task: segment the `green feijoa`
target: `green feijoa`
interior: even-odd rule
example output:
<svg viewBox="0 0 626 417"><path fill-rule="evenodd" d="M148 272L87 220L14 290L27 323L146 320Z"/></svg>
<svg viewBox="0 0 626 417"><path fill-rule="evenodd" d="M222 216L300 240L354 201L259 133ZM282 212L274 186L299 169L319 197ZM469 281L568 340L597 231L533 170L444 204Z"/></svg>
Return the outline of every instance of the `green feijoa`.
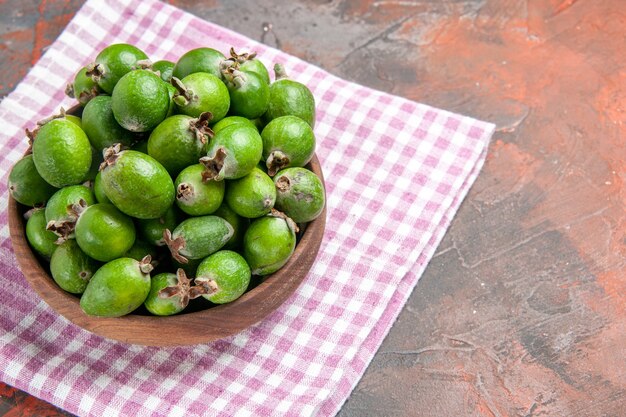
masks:
<svg viewBox="0 0 626 417"><path fill-rule="evenodd" d="M175 182L176 192L176 203L181 210L186 213L193 216L201 216L210 214L217 210L221 204L224 197L225 187L224 181L206 180L203 179L204 165L200 164L196 164L187 167L178 175Z"/></svg>
<svg viewBox="0 0 626 417"><path fill-rule="evenodd" d="M173 258L179 262L184 263L189 259L198 259L203 258L215 252L223 247L233 234L233 228L227 221L222 218L217 216L210 215L206 216L188 218L182 222L171 232L166 229L164 233L164 240L171 252Z"/></svg>
<svg viewBox="0 0 626 417"><path fill-rule="evenodd" d="M26 236L29 243L34 250L46 259L50 259L52 254L57 247L55 243L58 237L55 233L47 230L47 223L45 219L45 214L44 209L39 208L28 211L25 215L27 217L26 230Z"/></svg>
<svg viewBox="0 0 626 417"><path fill-rule="evenodd" d="M111 317L118 317L128 314L143 304L150 290L150 273L153 269L150 258L146 257L141 262L131 258L119 258L109 262L98 269L89 282L80 300L81 307L86 314L94 316Z"/></svg>
<svg viewBox="0 0 626 417"><path fill-rule="evenodd" d="M116 143L120 143L126 146L130 146L136 138L133 133L121 127L114 117L112 109L112 100L110 96L101 95L91 100L84 108L82 118L83 128L93 147L100 152L107 147L111 146Z"/></svg>
<svg viewBox="0 0 626 417"><path fill-rule="evenodd" d="M151 68L154 72L158 71L159 75L164 82L169 82L172 76L175 63L167 60L160 60L152 63Z"/></svg>
<svg viewBox="0 0 626 417"><path fill-rule="evenodd" d="M319 216L323 209L325 204L325 192L323 184L317 175L310 171L304 168L295 167L285 169L278 172L274 178L274 183L277 191L276 208L283 212L295 222L300 223L308 222L313 220Z"/></svg>
<svg viewBox="0 0 626 417"><path fill-rule="evenodd" d="M157 246L164 246L165 242L163 236L165 229L174 230L179 223L183 220L182 216L177 207L173 205L163 215L158 218L150 219L137 219L137 227L141 237L150 244Z"/></svg>
<svg viewBox="0 0 626 417"><path fill-rule="evenodd" d="M112 44L103 49L97 56L94 63L88 65L86 74L92 78L106 93L111 94L118 81L126 74L139 67L138 61L148 60L147 55L135 46L121 43L122 44Z"/></svg>
<svg viewBox="0 0 626 417"><path fill-rule="evenodd" d="M76 240L81 249L89 256L104 263L120 257L130 249L135 241L136 234L133 221L111 204L104 204L100 203L79 209L79 217L76 223L75 230ZM81 209L85 211L80 212Z"/></svg>
<svg viewBox="0 0 626 417"><path fill-rule="evenodd" d="M265 66L260 60L256 58L256 52L237 54L234 50L234 48L230 48L230 59L236 61L239 65L239 70L247 72L253 72L260 76L268 85L270 82L269 72Z"/></svg>
<svg viewBox="0 0 626 417"><path fill-rule="evenodd" d="M93 192L98 203L107 203L111 204L111 202L106 195L102 183L102 175L99 171L95 178L93 185Z"/></svg>
<svg viewBox="0 0 626 417"><path fill-rule="evenodd" d="M168 316L176 314L185 309L191 299L199 297L202 293L206 292L204 287L192 286L183 269L178 268L176 274L170 273L163 273L152 277L150 291L144 303L145 307L153 314L159 316Z"/></svg>
<svg viewBox="0 0 626 417"><path fill-rule="evenodd" d="M117 145L105 150L104 166L101 170L102 184L107 197L118 209L127 215L141 219L159 218L169 209L174 202L175 196L175 191L173 182L167 171L160 163L150 156L137 151L129 150L121 151L121 146Z"/></svg>
<svg viewBox="0 0 626 417"><path fill-rule="evenodd" d="M230 67L223 72L223 76L230 95L230 113L234 115L239 115L251 119L259 117L267 111L269 103L269 84L262 79L259 75L253 72L244 72Z"/></svg>
<svg viewBox="0 0 626 417"><path fill-rule="evenodd" d="M50 120L39 128L32 146L33 159L37 170L43 179L50 184L58 188L70 185L78 184L85 180L91 166L92 160L91 145L85 133L74 123L64 118Z"/></svg>
<svg viewBox="0 0 626 417"><path fill-rule="evenodd" d="M125 252L122 257L132 258L136 260L140 261L149 255L152 260L152 265L155 266L158 255L156 247L150 244L138 239L136 239L132 247Z"/></svg>
<svg viewBox="0 0 626 417"><path fill-rule="evenodd" d="M303 167L309 162L313 155L315 150L316 140L312 128L304 121L298 117L294 116L281 116L270 121L263 130L261 134L263 141L263 154L262 158L265 162L270 176L275 175L277 171L289 167Z"/></svg>
<svg viewBox="0 0 626 417"><path fill-rule="evenodd" d="M94 80L87 73L88 69L84 66L75 76L73 82L68 84L65 91L68 96L72 98L76 98L79 103L83 106L87 104L92 99L101 93L102 91Z"/></svg>
<svg viewBox="0 0 626 417"><path fill-rule="evenodd" d="M85 254L80 248L74 240L68 240L59 245L51 256L50 263L50 268L51 274L55 282L65 291L75 294L82 294L85 290L98 268L98 263Z"/></svg>
<svg viewBox="0 0 626 417"><path fill-rule="evenodd" d="M72 210L74 206L79 204L82 200L87 205L95 204L96 202L93 192L90 188L83 185L75 185L62 188L53 195L48 202L45 209L45 216L48 229L63 239L70 239L74 237L74 228L79 214Z"/></svg>
<svg viewBox="0 0 626 417"><path fill-rule="evenodd" d="M315 100L310 90L303 84L288 78L282 65L276 64L274 68L276 81L270 85L270 97L268 109L264 116L266 123L280 116L292 115L299 117L305 121L312 127L314 127L315 121Z"/></svg>
<svg viewBox="0 0 626 417"><path fill-rule="evenodd" d="M133 132L147 132L154 128L166 118L170 107L170 98L166 84L155 74L148 70L136 70L128 73L119 80L114 89L111 96L111 104L114 118L123 128Z"/></svg>
<svg viewBox="0 0 626 417"><path fill-rule="evenodd" d="M272 214L253 220L246 231L243 241L243 255L250 266L254 275L268 275L278 270L287 263L295 248L297 227L293 221L283 214L273 209Z"/></svg>
<svg viewBox="0 0 626 417"><path fill-rule="evenodd" d="M211 255L202 261L198 268L196 277L194 281L197 286L205 288L207 293L202 296L215 304L222 304L232 302L241 296L247 290L251 277L251 271L246 261L241 255L236 252L228 250L222 250Z"/></svg>
<svg viewBox="0 0 626 417"><path fill-rule="evenodd" d="M38 172L34 163L32 154L24 157L16 163L11 170L8 181L8 188L11 195L18 203L28 206L44 205L57 190L57 189L45 181Z"/></svg>
<svg viewBox="0 0 626 417"><path fill-rule="evenodd" d="M207 152L207 156L200 159L200 163L206 166L206 171L205 178L219 180L240 178L250 173L259 161L262 154L262 139L256 128L250 126L245 124L233 124L222 129L212 138L208 146Z"/></svg>
<svg viewBox="0 0 626 417"><path fill-rule="evenodd" d="M181 79L193 73L203 72L212 74L217 77L221 77L220 69L220 65L223 60L225 60L225 56L220 52L214 49L205 47L191 50L182 55L174 67L172 76Z"/></svg>
<svg viewBox="0 0 626 417"><path fill-rule="evenodd" d="M222 81L214 75L203 72L196 72L185 77L181 80L174 76L171 81L172 85L177 89L177 93L174 95L173 99L180 113L195 117L199 117L201 113L210 112L213 117L212 119L215 123L225 117L228 112L230 105L230 98L228 90Z"/></svg>
<svg viewBox="0 0 626 417"><path fill-rule="evenodd" d="M221 130L228 126L235 124L242 124L250 126L256 126L251 120L241 116L229 116L222 119L218 122L214 124L211 128L214 134L217 134Z"/></svg>
<svg viewBox="0 0 626 417"><path fill-rule="evenodd" d="M208 125L210 113L202 113L198 119L185 115L176 115L167 118L152 131L148 140L148 154L161 163L171 176L175 177L186 167L196 163L206 152L206 145L212 132Z"/></svg>
<svg viewBox="0 0 626 417"><path fill-rule="evenodd" d="M255 167L249 174L244 177L234 180L229 181L227 187L225 195L225 200L230 208L242 217L251 218L256 218L268 214L274 206L276 199L276 189L272 180L265 172Z"/></svg>
<svg viewBox="0 0 626 417"><path fill-rule="evenodd" d="M249 219L240 216L230 208L226 202L221 203L223 204L212 214L221 217L230 223L234 230L233 235L224 246L223 249L238 250L241 245L245 231L249 223Z"/></svg>

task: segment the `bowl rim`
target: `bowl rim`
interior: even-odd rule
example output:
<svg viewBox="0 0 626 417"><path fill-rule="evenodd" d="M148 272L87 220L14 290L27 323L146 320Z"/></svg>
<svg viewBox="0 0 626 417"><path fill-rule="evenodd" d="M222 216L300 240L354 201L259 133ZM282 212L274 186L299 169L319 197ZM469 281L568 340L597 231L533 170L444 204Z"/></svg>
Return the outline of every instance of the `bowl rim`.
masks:
<svg viewBox="0 0 626 417"><path fill-rule="evenodd" d="M25 232L24 206L20 205L9 195L8 211L10 235L15 255L20 269L29 284L50 307L73 323L95 334L111 339L126 343L150 346L184 346L210 342L233 335L261 321L280 306L291 296L304 280L316 259L324 233L326 221L326 203L321 214L314 220L308 223L290 259L281 269L265 278L260 284L231 303L215 306L205 310L163 317L131 314L114 318L87 316L80 307L80 298L61 289L54 281L28 244ZM307 167L316 174L325 185L320 163L315 153Z"/></svg>

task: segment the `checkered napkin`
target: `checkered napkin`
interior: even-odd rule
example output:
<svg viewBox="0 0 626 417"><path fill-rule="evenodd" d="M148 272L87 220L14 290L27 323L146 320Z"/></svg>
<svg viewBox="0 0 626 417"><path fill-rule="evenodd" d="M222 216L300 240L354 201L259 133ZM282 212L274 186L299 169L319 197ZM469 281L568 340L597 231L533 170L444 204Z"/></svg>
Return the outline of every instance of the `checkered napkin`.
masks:
<svg viewBox="0 0 626 417"><path fill-rule="evenodd" d="M80 416L198 416L327 416L336 414L365 370L429 261L456 211L481 168L494 126L349 83L298 59L156 1L89 0L19 86L0 105L0 188L0 379ZM229 47L257 51L264 64L283 63L291 76L311 88L317 100L317 154L321 160L327 186L327 227L318 258L301 287L278 310L258 324L234 336L212 343L180 348L155 348L123 344L88 333L52 311L29 287L17 267L11 247L7 223L7 176L12 165L21 157L27 145L23 129L73 103L62 92L76 70L91 61L102 47L115 42L131 42L146 51L151 58L175 60L187 50L205 45L227 52Z"/></svg>

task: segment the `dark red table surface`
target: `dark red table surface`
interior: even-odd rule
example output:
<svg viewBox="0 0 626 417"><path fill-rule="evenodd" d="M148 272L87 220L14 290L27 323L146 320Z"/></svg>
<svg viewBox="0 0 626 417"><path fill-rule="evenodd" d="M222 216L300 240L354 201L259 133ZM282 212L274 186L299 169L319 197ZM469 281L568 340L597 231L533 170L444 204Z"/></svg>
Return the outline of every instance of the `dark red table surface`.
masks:
<svg viewBox="0 0 626 417"><path fill-rule="evenodd" d="M278 1L268 2L212 0L172 1L190 12L296 55L347 79L425 103L494 122L498 127L484 168L412 296L363 377L341 411L339 416L626 416L626 1L526 0L406 1ZM0 1L0 96L8 94L66 25L83 2L77 0L42 1ZM65 414L24 393L0 384L0 416L56 416ZM270 22L274 31L264 36L263 26Z"/></svg>

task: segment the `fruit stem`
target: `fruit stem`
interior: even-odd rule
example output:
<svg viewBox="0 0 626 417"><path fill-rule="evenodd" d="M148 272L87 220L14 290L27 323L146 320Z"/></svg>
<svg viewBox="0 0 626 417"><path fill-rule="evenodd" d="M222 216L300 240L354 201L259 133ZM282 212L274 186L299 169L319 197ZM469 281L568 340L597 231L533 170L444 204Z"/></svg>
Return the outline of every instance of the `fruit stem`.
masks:
<svg viewBox="0 0 626 417"><path fill-rule="evenodd" d="M220 289L217 283L214 279L207 277L201 276L196 278L194 281L196 285L204 294L208 295L216 293Z"/></svg>
<svg viewBox="0 0 626 417"><path fill-rule="evenodd" d="M281 151L277 150L271 152L268 158L267 157L266 165L268 169L268 175L272 177L279 171L283 168L287 167L289 165L290 161L289 157Z"/></svg>
<svg viewBox="0 0 626 417"><path fill-rule="evenodd" d="M194 195L194 189L192 185L188 183L182 183L178 185L177 190L176 199L179 200L189 201Z"/></svg>
<svg viewBox="0 0 626 417"><path fill-rule="evenodd" d="M85 75L92 78L93 81L97 83L105 74L105 70L103 65L95 63L88 64L87 66Z"/></svg>
<svg viewBox="0 0 626 417"><path fill-rule="evenodd" d="M177 91L178 92L174 94L173 99L177 105L182 106L186 106L190 102L199 98L195 95L194 95L193 91L185 87L181 80L175 77L171 77L170 83L174 86Z"/></svg>
<svg viewBox="0 0 626 417"><path fill-rule="evenodd" d="M245 62L245 61L252 60L256 57L257 53L255 51L248 53L237 54L234 49L234 47L230 47L230 55L233 60L241 64Z"/></svg>
<svg viewBox="0 0 626 417"><path fill-rule="evenodd" d="M269 216L279 218L285 220L289 228L293 230L295 233L299 233L299 228L295 222L289 217L284 213L274 208L273 207L268 215Z"/></svg>
<svg viewBox="0 0 626 417"><path fill-rule="evenodd" d="M65 94L69 97L72 98L76 98L75 95L74 88L72 83L68 83L66 86L65 90Z"/></svg>
<svg viewBox="0 0 626 417"><path fill-rule="evenodd" d="M103 152L103 157L104 161L99 165L99 171L103 171L106 167L114 165L119 157L122 151L122 147L121 143L117 143L107 148Z"/></svg>
<svg viewBox="0 0 626 417"><path fill-rule="evenodd" d="M152 259L151 255L146 255L140 262L140 268L141 272L145 274L149 274L154 268L152 264Z"/></svg>
<svg viewBox="0 0 626 417"><path fill-rule="evenodd" d="M216 151L213 157L206 156L199 159L199 161L205 168L202 173L202 181L206 182L210 180L214 180L218 181L223 179L222 169L224 165L224 161L227 155L225 150L223 147L219 147Z"/></svg>
<svg viewBox="0 0 626 417"><path fill-rule="evenodd" d="M42 126L51 121L57 119L65 118L66 116L66 112L64 108L60 106L59 114L53 115L43 119L42 119L36 122L38 126Z"/></svg>
<svg viewBox="0 0 626 417"><path fill-rule="evenodd" d="M182 248L183 250L186 246L186 242L182 236L177 237L176 239L172 239L172 235L169 229L165 229L163 233L163 239L165 243L169 248L173 258L177 261L182 264L188 264L188 259L179 253Z"/></svg>
<svg viewBox="0 0 626 417"><path fill-rule="evenodd" d="M186 275L183 269L179 268L176 272L177 280L177 285L166 287L160 290L157 297L164 299L179 295L180 299L180 307L184 309L188 304L190 300L200 297L204 292L204 290L191 286L191 280Z"/></svg>
<svg viewBox="0 0 626 417"><path fill-rule="evenodd" d="M289 78L283 65L281 64L276 63L274 66L275 78L276 81L283 79L287 79Z"/></svg>
<svg viewBox="0 0 626 417"><path fill-rule="evenodd" d="M212 113L207 111L200 114L199 119L194 119L190 121L190 129L196 136L197 140L204 144L208 143L207 137L212 139L215 134L209 126L209 122L211 121L213 117Z"/></svg>

